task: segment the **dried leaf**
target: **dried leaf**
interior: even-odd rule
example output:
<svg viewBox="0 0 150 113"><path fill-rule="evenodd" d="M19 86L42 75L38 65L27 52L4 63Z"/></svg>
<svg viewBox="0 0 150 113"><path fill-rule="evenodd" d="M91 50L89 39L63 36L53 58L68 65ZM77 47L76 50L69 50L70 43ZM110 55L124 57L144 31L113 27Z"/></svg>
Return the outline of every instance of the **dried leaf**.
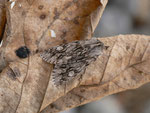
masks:
<svg viewBox="0 0 150 113"><path fill-rule="evenodd" d="M150 36L138 35L120 35L120 36L105 38L100 39L105 45L109 46L109 48L105 53L104 55L100 56L98 60L92 65L90 65L83 77L81 85L68 93L51 104L40 113L48 113L58 112L78 106L89 102L97 100L105 96L106 96L123 91L130 89L134 89L139 87L144 84L148 83L150 80L150 72L149 68L150 62Z"/></svg>
<svg viewBox="0 0 150 113"><path fill-rule="evenodd" d="M45 63L40 57L39 52L49 48L63 43L70 42L80 39L84 37L85 38L83 34L88 31L84 30L89 26L84 26L91 20L90 16L96 11L98 16L94 18L99 18L103 11L106 4L104 5L98 0L64 0L60 1L52 0L16 0L15 5L11 9L11 4L8 0L6 4L7 14L6 39L1 49L2 50L2 58L8 63L10 63L3 71L0 76L0 90L3 92L0 92L2 95L0 103L0 112L7 112L26 113L24 112L32 113L36 113L41 110L61 96L79 84L74 81L72 86L69 89L62 87L58 89L54 86L53 90L52 88L53 86L50 77L52 69L52 65ZM16 53L16 49L17 50L22 47L26 47L30 51L30 55L28 58L20 59ZM21 76L17 78L15 74L8 74L7 73L9 67L14 71L13 67L17 67L21 71ZM56 37L51 38L49 34L50 29L54 31L56 35ZM55 95L55 97L50 97L49 91L50 89L51 95ZM15 76L16 79L12 80L12 76ZM98 21L92 25L95 27ZM90 30L89 37L90 37L92 33ZM9 106L6 110L4 106ZM1 65L2 60L0 60ZM9 77L8 75L13 75Z"/></svg>
<svg viewBox="0 0 150 113"><path fill-rule="evenodd" d="M108 95L129 89L136 88L150 81L149 73L150 73L149 69L150 59L149 52L150 54L150 45L149 47L150 37L148 36L132 35L128 35L124 36L122 35L117 37L104 38L100 39L105 45L110 47L104 52L104 54L98 58L95 62L88 66L88 67L80 82L78 80L73 83L68 85L76 86L80 84L82 86L79 86L68 93L67 94L63 93L62 88L58 89L54 86L50 92L46 92L53 98L60 98L55 102L54 102L44 109L41 113L47 113L47 111L54 113L60 111L74 107L91 101L96 100ZM49 78L49 74L46 75L42 73L50 73L49 68L50 68L48 64L43 63L43 65L37 65L43 60L35 55L30 61L36 63L31 69L27 70L29 68L27 64L21 60L10 64L9 67L13 70L18 67L22 75L15 80L11 80L13 79L7 75L7 68L3 71L0 77L0 104L1 104L0 108L1 112L14 111L18 110L22 112L33 112L37 110L41 104L43 100L46 87L45 83L48 83ZM28 70L28 74L32 72L32 76L26 76L26 71ZM39 79L37 79L37 72L41 75ZM18 106L18 102L21 102L19 108ZM26 107L27 108L32 108L27 111ZM6 105L8 109L4 109ZM61 92L64 94L60 96ZM117 69L116 66L120 66ZM66 89L66 92L70 91ZM27 106L30 105L30 107Z"/></svg>

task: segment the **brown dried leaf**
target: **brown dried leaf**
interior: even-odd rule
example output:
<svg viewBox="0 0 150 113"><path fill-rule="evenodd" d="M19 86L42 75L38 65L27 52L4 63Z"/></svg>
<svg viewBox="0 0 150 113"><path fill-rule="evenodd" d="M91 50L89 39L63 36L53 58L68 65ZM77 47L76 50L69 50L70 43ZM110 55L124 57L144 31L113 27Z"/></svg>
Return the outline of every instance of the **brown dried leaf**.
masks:
<svg viewBox="0 0 150 113"><path fill-rule="evenodd" d="M43 1L37 0L20 0L15 3L14 7L11 8L11 2L7 2L7 13L8 17L7 34L7 39L1 49L3 49L3 54L7 62L13 61L3 70L0 76L0 113L10 112L19 113L36 113L40 111L44 113L60 111L67 109L92 101L114 93L129 89L136 88L145 83L149 82L149 68L150 60L149 56L150 50L149 46L150 38L147 36L130 35L101 39L109 48L99 59L88 67L80 82L78 79L69 84L64 87L57 87L52 85L51 76L52 66L44 62L39 56L39 52L53 46L63 43L70 42L74 40L87 38L91 37L99 18L102 13L107 1L99 2L99 0L82 0L78 1L74 0L64 0L60 2L47 0ZM28 59L20 59L15 53L16 50L22 46L27 46L30 50L31 53Z"/></svg>
<svg viewBox="0 0 150 113"><path fill-rule="evenodd" d="M0 76L0 105L0 113L10 112L19 113L36 113L41 110L73 88L79 84L75 80L70 87L66 88L62 87L61 88L53 87L51 84L50 74L51 75L52 66L44 62L39 56L39 52L51 47L62 43L71 42L75 40L83 39L91 36L104 9L107 2L100 2L99 0L79 0L81 1L73 0L64 0L60 1L52 0L17 0L15 1L7 1L6 5L7 13L6 40L4 40L3 48L0 48L2 52L0 53L2 54L1 58L6 60L9 64L3 71ZM16 50L25 46L30 50L30 56L25 59L20 59L16 54ZM87 28L89 30L83 30ZM0 60L1 65L2 60ZM86 34L87 32L88 36Z"/></svg>
<svg viewBox="0 0 150 113"><path fill-rule="evenodd" d="M92 65L91 64L84 75L83 74L82 84L68 93L51 104L40 113L49 113L58 112L78 106L92 101L97 100L105 96L113 94L119 92L140 87L140 86L149 82L150 80L150 72L149 68L150 62L150 36L138 35L120 35L120 36L105 38L100 39L100 41L104 42L105 45L109 46L109 48L105 53L104 55L100 56L98 60Z"/></svg>

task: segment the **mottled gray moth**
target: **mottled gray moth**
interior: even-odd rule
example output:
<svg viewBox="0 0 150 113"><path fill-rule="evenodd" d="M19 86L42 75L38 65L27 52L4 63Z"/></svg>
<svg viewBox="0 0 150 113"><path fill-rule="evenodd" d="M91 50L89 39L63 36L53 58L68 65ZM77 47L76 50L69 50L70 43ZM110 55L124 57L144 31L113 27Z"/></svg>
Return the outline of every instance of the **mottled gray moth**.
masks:
<svg viewBox="0 0 150 113"><path fill-rule="evenodd" d="M96 60L99 55L101 55L104 47L104 44L97 39L95 38L93 38L89 40L76 41L69 43L56 46L44 51L41 55L42 59L47 62L55 65L52 71L51 76L53 80L55 85L61 85L66 83L70 81L76 77L82 75L85 71L87 66L92 62Z"/></svg>

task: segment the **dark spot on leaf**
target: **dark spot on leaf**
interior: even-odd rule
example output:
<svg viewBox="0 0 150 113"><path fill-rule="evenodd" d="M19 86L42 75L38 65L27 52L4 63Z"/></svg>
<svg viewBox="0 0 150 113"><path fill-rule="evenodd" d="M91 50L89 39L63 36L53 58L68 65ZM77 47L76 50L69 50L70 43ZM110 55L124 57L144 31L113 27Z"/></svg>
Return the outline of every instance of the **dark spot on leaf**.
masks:
<svg viewBox="0 0 150 113"><path fill-rule="evenodd" d="M57 10L57 8L55 8L54 11L55 17L54 15L54 20L58 19L60 14Z"/></svg>
<svg viewBox="0 0 150 113"><path fill-rule="evenodd" d="M128 79L124 78L122 79L125 81Z"/></svg>
<svg viewBox="0 0 150 113"><path fill-rule="evenodd" d="M35 53L38 53L39 52L38 48Z"/></svg>
<svg viewBox="0 0 150 113"><path fill-rule="evenodd" d="M22 13L22 16L26 16L26 12L24 10Z"/></svg>
<svg viewBox="0 0 150 113"><path fill-rule="evenodd" d="M17 57L18 56L20 58L27 58L29 56L30 52L30 50L25 46L23 46L21 47L15 51Z"/></svg>
<svg viewBox="0 0 150 113"><path fill-rule="evenodd" d="M140 71L138 71L141 75L143 72L139 70Z"/></svg>
<svg viewBox="0 0 150 113"><path fill-rule="evenodd" d="M77 17L73 19L73 23L77 25L79 24L78 17Z"/></svg>
<svg viewBox="0 0 150 113"><path fill-rule="evenodd" d="M44 15L43 13L40 17L40 19L44 20L46 17L45 13Z"/></svg>
<svg viewBox="0 0 150 113"><path fill-rule="evenodd" d="M41 10L45 7L43 5L39 5L38 9Z"/></svg>
<svg viewBox="0 0 150 113"><path fill-rule="evenodd" d="M56 106L58 105L53 104L50 105L52 109L53 108L60 109Z"/></svg>
<svg viewBox="0 0 150 113"><path fill-rule="evenodd" d="M106 51L109 47L110 46L105 46Z"/></svg>
<svg viewBox="0 0 150 113"><path fill-rule="evenodd" d="M126 46L126 50L129 50L130 48L130 46Z"/></svg>

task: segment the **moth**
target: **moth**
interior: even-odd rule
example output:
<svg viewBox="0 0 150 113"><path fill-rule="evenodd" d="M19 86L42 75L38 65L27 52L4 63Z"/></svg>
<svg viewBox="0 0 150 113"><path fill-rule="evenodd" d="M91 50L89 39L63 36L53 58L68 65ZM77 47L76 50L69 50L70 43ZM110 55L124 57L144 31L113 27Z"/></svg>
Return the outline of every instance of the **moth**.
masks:
<svg viewBox="0 0 150 113"><path fill-rule="evenodd" d="M53 81L56 86L63 85L71 81L78 76L81 76L85 71L88 65L97 59L99 55L101 55L105 46L104 45L104 44L97 39L95 38L93 38L89 40L75 41L70 43L64 44L59 45L46 50L40 55L43 60L54 65L51 75Z"/></svg>

